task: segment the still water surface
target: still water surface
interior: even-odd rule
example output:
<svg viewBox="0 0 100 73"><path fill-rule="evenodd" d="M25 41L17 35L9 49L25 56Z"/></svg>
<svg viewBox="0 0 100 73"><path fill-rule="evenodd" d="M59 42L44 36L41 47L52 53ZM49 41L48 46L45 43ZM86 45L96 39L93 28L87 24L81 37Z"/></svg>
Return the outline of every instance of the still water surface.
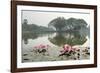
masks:
<svg viewBox="0 0 100 73"><path fill-rule="evenodd" d="M23 33L22 36L22 62L32 62L47 61L53 61L68 60L78 60L89 59L90 57L90 53L89 48L90 50L89 43L89 36L87 34L83 34L79 32L72 32L66 33L68 32L64 33L60 32L56 33L58 32L53 33L47 32L49 33L45 32L47 33ZM67 44L73 47L75 47L80 49L78 52L77 50L75 54L70 54L59 56L61 53L60 51L62 50L64 45L66 45ZM48 45L49 47L45 50L41 52L37 51L35 47L40 45Z"/></svg>

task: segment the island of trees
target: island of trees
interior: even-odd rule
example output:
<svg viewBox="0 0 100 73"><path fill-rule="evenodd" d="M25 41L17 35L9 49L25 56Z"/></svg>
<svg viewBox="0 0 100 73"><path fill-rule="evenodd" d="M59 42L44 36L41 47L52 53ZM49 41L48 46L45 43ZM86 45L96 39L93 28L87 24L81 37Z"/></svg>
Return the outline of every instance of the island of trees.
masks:
<svg viewBox="0 0 100 73"><path fill-rule="evenodd" d="M89 25L84 21L86 20L73 18L66 19L63 17L58 17L52 20L47 24L48 26L49 27L41 26L40 26L36 24L29 24L27 19L24 19L23 23L22 24L22 37L27 45L28 41L29 38L34 39L38 38L40 36L48 35L48 33L52 33L51 34L55 32L59 33L54 37L53 38L49 37L48 40L54 44L59 45L63 45L67 43L71 45L72 46L78 44L84 44L82 43L86 42L87 39L86 38L87 34L89 37L90 31L89 33L90 27L91 26L87 26ZM66 39L65 35L71 35ZM73 34L74 38L69 37L72 36ZM63 32L65 33L62 33Z"/></svg>

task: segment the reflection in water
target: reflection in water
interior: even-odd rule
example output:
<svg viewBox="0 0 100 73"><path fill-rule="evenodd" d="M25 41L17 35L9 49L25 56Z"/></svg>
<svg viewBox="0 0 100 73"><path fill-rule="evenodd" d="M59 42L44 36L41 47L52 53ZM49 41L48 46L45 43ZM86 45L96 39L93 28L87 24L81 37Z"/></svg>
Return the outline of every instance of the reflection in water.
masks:
<svg viewBox="0 0 100 73"><path fill-rule="evenodd" d="M64 44L68 44L72 46L76 45L80 45L84 44L87 40L86 35L82 35L84 34L81 35L80 33L76 32L78 33L72 32L68 33L44 33L40 34L28 33L24 33L22 37L24 41L25 44L28 44L28 39L33 39L33 40L38 38L41 37L48 36L48 40L53 44L59 46L63 46Z"/></svg>
<svg viewBox="0 0 100 73"><path fill-rule="evenodd" d="M58 34L58 33L52 38L49 37L48 40L52 43L58 46L62 46L62 45L66 44L66 39L62 34Z"/></svg>
<svg viewBox="0 0 100 73"><path fill-rule="evenodd" d="M28 39L33 39L33 40L38 38L41 37L50 35L52 33L47 34L49 33L23 33L22 36L23 41L24 39L24 44L28 44Z"/></svg>
<svg viewBox="0 0 100 73"><path fill-rule="evenodd" d="M22 49L23 47L22 52L23 50L22 55L22 62L32 62L36 61L34 62L41 61L50 61L65 60L75 60L77 59L76 57L78 56L78 59L84 59L89 59L89 46L88 46L89 44L86 44L87 46L81 47L82 48L78 47L79 48L82 50L78 51L77 51L73 53L62 56L59 56L61 48L66 44L71 45L69 46L82 45L84 44L88 41L89 41L89 38L85 38L87 37L87 34L85 34L78 32L62 32L64 33L60 32L59 33L57 32L46 32L44 33L23 33L22 36L23 41L22 45L23 43L22 47L23 45ZM48 49L43 46L43 44L51 46ZM35 43L37 46L38 47L34 47ZM41 46L38 45L41 45L42 43L42 48L41 50ZM76 55L77 53L77 56Z"/></svg>
<svg viewBox="0 0 100 73"><path fill-rule="evenodd" d="M86 36L82 35L78 34L80 33L75 33L71 32L73 33L55 33L57 34L53 37L50 37L48 38L50 42L58 46L63 46L64 44L68 44L72 46L76 45L80 45L84 44L87 40Z"/></svg>
<svg viewBox="0 0 100 73"><path fill-rule="evenodd" d="M23 39L25 44L28 44L28 39L35 39L39 36L35 34L35 35L32 33L23 33L22 35L22 39Z"/></svg>

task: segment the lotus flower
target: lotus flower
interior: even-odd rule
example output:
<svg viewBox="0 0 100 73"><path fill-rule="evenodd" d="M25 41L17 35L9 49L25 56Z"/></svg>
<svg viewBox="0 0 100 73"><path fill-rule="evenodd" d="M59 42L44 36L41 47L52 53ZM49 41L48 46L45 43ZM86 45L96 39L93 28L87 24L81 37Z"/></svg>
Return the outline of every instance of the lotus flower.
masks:
<svg viewBox="0 0 100 73"><path fill-rule="evenodd" d="M47 45L41 44L40 45L34 46L35 50L38 50L38 52L41 52L45 50L46 52L47 50L50 46L51 45Z"/></svg>
<svg viewBox="0 0 100 73"><path fill-rule="evenodd" d="M40 49L46 48L46 46L42 44L40 44L39 46L39 50Z"/></svg>
<svg viewBox="0 0 100 73"><path fill-rule="evenodd" d="M75 48L71 46L66 44L67 45L64 45L61 51L59 52L61 52L60 56L65 54L65 53L69 54L67 53L71 54L69 53L74 52L80 50L79 48Z"/></svg>
<svg viewBox="0 0 100 73"><path fill-rule="evenodd" d="M70 52L72 49L73 48L69 45L64 45L63 47L64 51Z"/></svg>

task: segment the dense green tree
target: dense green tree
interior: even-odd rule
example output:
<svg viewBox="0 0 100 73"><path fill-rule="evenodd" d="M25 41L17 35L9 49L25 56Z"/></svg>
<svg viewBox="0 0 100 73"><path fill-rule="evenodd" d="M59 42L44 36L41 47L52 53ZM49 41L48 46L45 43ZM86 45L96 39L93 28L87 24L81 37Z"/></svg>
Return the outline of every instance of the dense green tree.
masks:
<svg viewBox="0 0 100 73"><path fill-rule="evenodd" d="M60 31L70 31L71 30L71 31L75 31L76 30L76 31L80 31L80 30L87 30L89 28L87 27L87 23L83 19L69 18L69 19L66 19L64 17L58 17L52 20L48 25L49 27L45 27L45 26L39 26L35 24L28 24L28 20L27 19L24 19L23 24L22 24L22 29L24 33L24 31L35 32L35 33L38 33L38 32L48 32L49 31L49 32L52 31L52 32L55 32L56 31L56 32L60 32ZM50 26L52 26L52 28L49 28ZM54 28L56 28L54 29ZM56 30L55 30L56 29Z"/></svg>
<svg viewBox="0 0 100 73"><path fill-rule="evenodd" d="M62 31L73 30L80 30L82 28L87 28L87 23L84 21L86 20L73 18L66 19L63 17L59 17L54 19L47 25L50 26L50 25L56 28L56 31L61 31L64 30Z"/></svg>
<svg viewBox="0 0 100 73"><path fill-rule="evenodd" d="M50 24L52 24L56 29L56 31L61 31L62 30L65 25L66 27L66 19L63 17L59 17L55 19L50 22Z"/></svg>

